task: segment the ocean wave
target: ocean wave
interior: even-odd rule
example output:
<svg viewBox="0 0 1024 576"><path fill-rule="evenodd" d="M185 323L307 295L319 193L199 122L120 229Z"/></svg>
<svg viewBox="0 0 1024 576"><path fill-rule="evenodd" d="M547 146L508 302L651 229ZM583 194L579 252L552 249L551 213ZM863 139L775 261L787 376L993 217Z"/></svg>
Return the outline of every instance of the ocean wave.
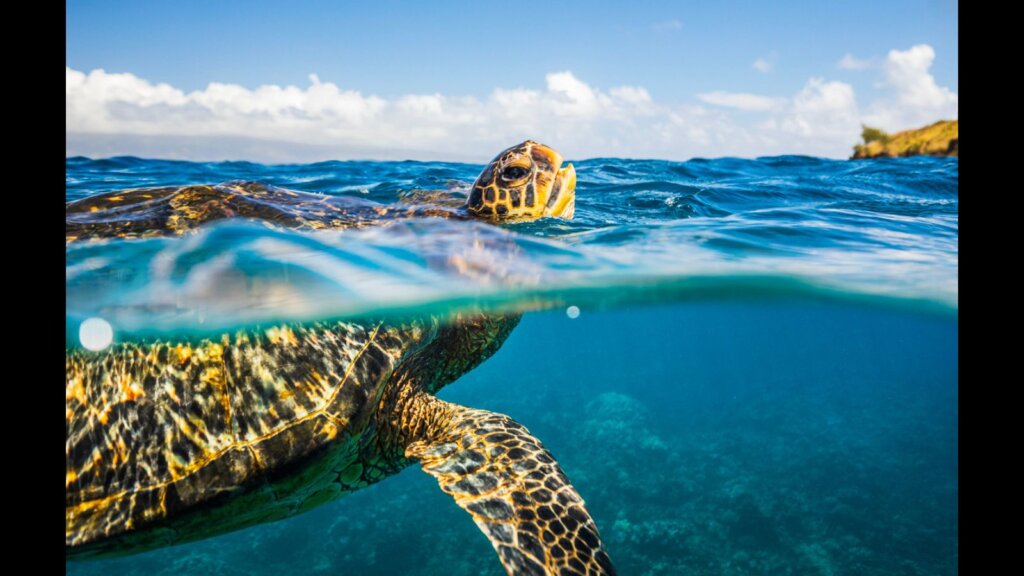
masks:
<svg viewBox="0 0 1024 576"><path fill-rule="evenodd" d="M641 300L664 300L740 294L745 297L785 294L898 301L955 312L958 286L958 160L927 158L840 161L794 156L754 159L698 159L683 163L649 160L598 159L575 162L578 176L576 218L494 226L482 223L417 217L360 230L285 231L242 220L223 221L186 237L70 243L66 253L66 309L69 324L96 315L107 319L123 332L222 328L260 321L457 311L465 308L512 307L523 309L571 304L595 307ZM76 157L66 159L66 201L119 189L249 180L320 194L357 197L366 202L393 204L430 189L462 197L481 166L436 162L323 162L305 165L264 165L246 162L201 163L120 157L98 160Z"/></svg>

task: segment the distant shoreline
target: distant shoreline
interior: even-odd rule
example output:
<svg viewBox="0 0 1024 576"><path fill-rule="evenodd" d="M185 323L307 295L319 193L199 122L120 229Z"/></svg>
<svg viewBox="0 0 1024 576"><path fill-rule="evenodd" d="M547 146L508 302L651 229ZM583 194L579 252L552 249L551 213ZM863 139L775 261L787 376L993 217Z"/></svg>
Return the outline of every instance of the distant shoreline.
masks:
<svg viewBox="0 0 1024 576"><path fill-rule="evenodd" d="M921 128L902 131L892 135L887 134L879 129L864 126L862 137L865 143L855 145L852 159L888 157L901 157L922 155L958 157L958 120L943 120Z"/></svg>

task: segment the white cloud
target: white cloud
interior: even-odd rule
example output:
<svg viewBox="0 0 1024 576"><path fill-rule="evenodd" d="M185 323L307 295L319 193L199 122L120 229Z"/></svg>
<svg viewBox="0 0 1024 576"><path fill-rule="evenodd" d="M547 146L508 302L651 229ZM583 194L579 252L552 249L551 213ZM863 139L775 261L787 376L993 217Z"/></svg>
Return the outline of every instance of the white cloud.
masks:
<svg viewBox="0 0 1024 576"><path fill-rule="evenodd" d="M772 110L784 105L786 99L775 98L745 93L732 93L720 91L699 94L698 97L703 102L717 106L732 108L747 111L763 111Z"/></svg>
<svg viewBox="0 0 1024 576"><path fill-rule="evenodd" d="M749 155L760 153L761 141L740 136L728 115L696 106L671 106L655 102L645 87L625 85L603 90L591 86L567 70L546 75L544 89L496 88L485 98L436 94L410 94L387 99L343 88L311 74L309 87L265 85L254 89L216 82L189 94L165 84L154 84L133 75L93 70L87 74L66 67L66 109L67 153L91 155L139 154L198 159L243 158L261 161L295 161L347 157L456 159L482 161L508 145L529 138L549 142L570 157L605 155L682 158L720 154Z"/></svg>
<svg viewBox="0 0 1024 576"><path fill-rule="evenodd" d="M675 31L681 30L683 26L681 22L677 19L670 20L659 22L653 25L652 28L656 31L662 32Z"/></svg>
<svg viewBox="0 0 1024 576"><path fill-rule="evenodd" d="M740 95L724 94L731 97L740 96L752 102L772 103L771 108L765 108L761 120L733 132L746 138L749 145L759 147L761 155L778 154L801 154L832 157L848 157L854 144L859 138L860 128L859 115L853 87L844 83L812 78L792 98L772 98L746 94Z"/></svg>
<svg viewBox="0 0 1024 576"><path fill-rule="evenodd" d="M766 56L759 57L752 62L752 67L756 70L764 74L769 74L774 70L779 58L777 52L773 51Z"/></svg>
<svg viewBox="0 0 1024 576"><path fill-rule="evenodd" d="M847 53L837 62L836 67L840 69L849 70L863 70L869 68L872 64L870 60L864 59L860 59L849 53Z"/></svg>
<svg viewBox="0 0 1024 576"><path fill-rule="evenodd" d="M914 127L940 119L958 118L958 95L946 87L939 87L930 71L935 55L931 46L922 43L904 51L891 50L883 66L885 85L891 94L874 103L865 119L867 123L889 130L896 130Z"/></svg>
<svg viewBox="0 0 1024 576"><path fill-rule="evenodd" d="M529 138L547 142L571 158L607 156L685 159L696 156L750 156L795 153L845 158L859 138L861 121L891 130L956 116L958 95L938 85L929 71L935 52L925 44L903 51L891 51L883 67L885 95L866 107L858 106L852 85L814 77L789 98L719 91L698 94L699 104L659 102L642 86L594 87L567 71L549 73L542 88L496 88L483 98L443 94L413 94L384 98L341 87L310 74L308 87L266 85L254 88L213 82L201 90L186 92L164 83L154 83L128 73L82 72L66 67L66 153L99 156L125 154L205 160L310 161L337 158L404 158L484 161L508 145Z"/></svg>
<svg viewBox="0 0 1024 576"><path fill-rule="evenodd" d="M607 96L599 94L588 85L578 79L569 71L547 74L546 82L549 93L553 96L552 105L556 107L560 115L582 117L591 116L612 105L611 99Z"/></svg>
<svg viewBox="0 0 1024 576"><path fill-rule="evenodd" d="M842 141L847 148L851 146L850 135L859 133L859 114L853 88L848 84L835 81L828 82L820 78L812 78L793 99L790 109L782 119L780 126L784 130L798 136L814 138L820 141Z"/></svg>

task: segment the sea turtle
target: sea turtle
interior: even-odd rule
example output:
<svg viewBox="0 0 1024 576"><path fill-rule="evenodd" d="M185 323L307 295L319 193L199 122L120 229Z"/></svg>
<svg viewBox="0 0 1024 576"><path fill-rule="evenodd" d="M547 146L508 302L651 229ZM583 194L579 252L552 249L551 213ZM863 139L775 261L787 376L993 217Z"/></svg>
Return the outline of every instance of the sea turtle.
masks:
<svg viewBox="0 0 1024 576"><path fill-rule="evenodd" d="M300 513L375 482L417 461L472 518L491 542L509 574L614 574L614 570L585 504L551 455L527 429L507 416L441 401L433 394L495 353L519 321L518 313L466 313L452 320L432 317L400 322L327 322L279 323L201 339L147 339L119 342L97 353L72 346L66 352L66 549L68 558L121 555L198 539ZM94 196L66 205L67 241L183 233L218 218L245 216L285 226L312 228L372 225L410 214L506 220L573 216L576 171L555 151L531 140L503 151L488 165L473 186L463 212L440 206L383 207L247 183L125 191Z"/></svg>

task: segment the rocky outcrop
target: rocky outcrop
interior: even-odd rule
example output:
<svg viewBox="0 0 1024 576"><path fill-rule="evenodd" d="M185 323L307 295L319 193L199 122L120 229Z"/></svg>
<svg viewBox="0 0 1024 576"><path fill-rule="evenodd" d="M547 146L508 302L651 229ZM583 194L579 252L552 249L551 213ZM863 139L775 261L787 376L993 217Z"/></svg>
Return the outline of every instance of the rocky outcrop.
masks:
<svg viewBox="0 0 1024 576"><path fill-rule="evenodd" d="M903 131L890 135L880 130L865 126L862 135L864 143L855 146L852 159L885 157L897 157L921 155L946 156L958 156L958 120L947 121L943 120L922 128Z"/></svg>

